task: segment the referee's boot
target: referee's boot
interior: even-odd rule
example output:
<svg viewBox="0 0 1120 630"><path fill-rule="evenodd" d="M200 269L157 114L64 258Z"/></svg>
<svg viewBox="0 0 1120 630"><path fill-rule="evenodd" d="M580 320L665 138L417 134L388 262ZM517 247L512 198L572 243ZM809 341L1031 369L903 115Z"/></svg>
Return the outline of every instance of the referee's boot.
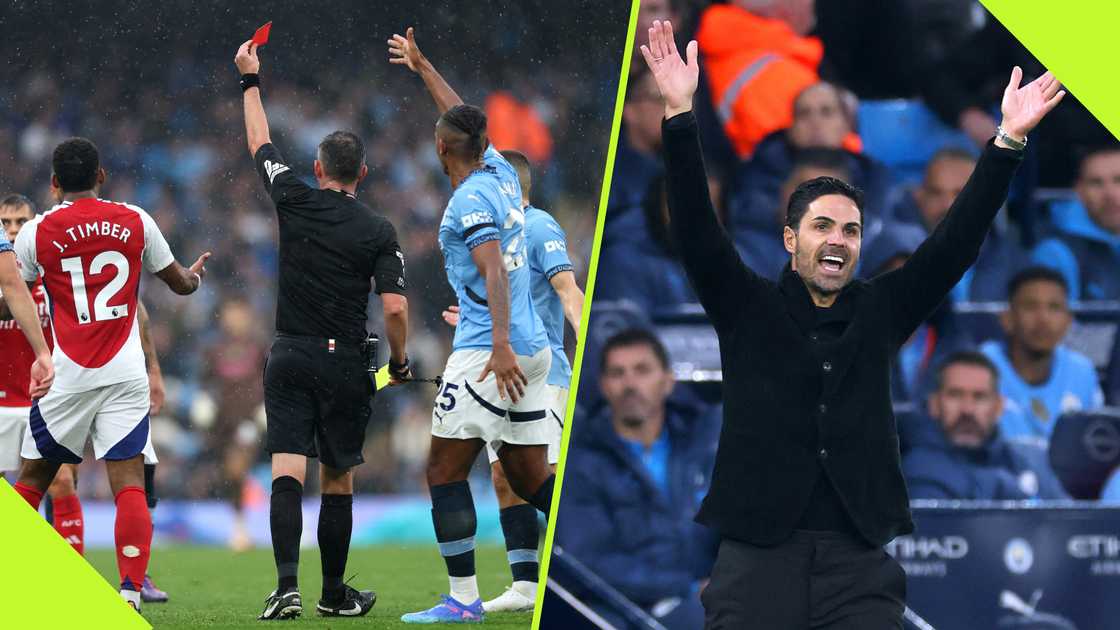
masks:
<svg viewBox="0 0 1120 630"><path fill-rule="evenodd" d="M344 585L344 594L341 600L337 602L330 602L321 598L316 607L317 612L320 616L331 617L357 617L366 615L373 607L376 601L376 594L372 591L359 591L348 585Z"/></svg>
<svg viewBox="0 0 1120 630"><path fill-rule="evenodd" d="M291 588L282 592L274 591L265 599L265 608L257 620L286 620L298 618L302 613L302 601L298 589Z"/></svg>

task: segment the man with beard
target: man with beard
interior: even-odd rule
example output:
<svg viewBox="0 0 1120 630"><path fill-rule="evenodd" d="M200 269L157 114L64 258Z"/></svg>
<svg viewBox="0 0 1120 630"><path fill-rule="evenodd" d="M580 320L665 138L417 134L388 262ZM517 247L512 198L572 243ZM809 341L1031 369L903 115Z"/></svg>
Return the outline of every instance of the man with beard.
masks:
<svg viewBox="0 0 1120 630"><path fill-rule="evenodd" d="M980 348L1000 371L1001 392L1006 398L1006 410L1000 422L1003 435L1010 439L1047 442L1060 415L1068 412L1093 409L1103 405L1103 394L1098 382L1096 370L1089 358L1061 344L1072 323L1066 279L1057 271L1042 266L1021 270L1010 282L1007 294L1008 308L1001 316L1001 323L1006 335L1006 343L987 341Z"/></svg>
<svg viewBox="0 0 1120 630"><path fill-rule="evenodd" d="M829 176L800 183L788 203L784 243L792 258L776 282L766 280L743 264L713 212L692 104L699 73L696 42L687 44L687 64L676 49L671 24L655 22L642 53L656 80L665 105L663 136L672 230L681 246L681 259L697 295L719 337L722 361L724 420L711 488L696 518L723 537L710 583L703 593L708 628L901 628L905 593L905 572L881 547L894 537L913 531L890 398L890 360L914 330L943 299L973 263L1020 162L1027 135L1064 95L1052 73L1021 87L1022 71L1015 67L1002 99L1003 121L946 218L901 268L868 281L851 281L859 258L863 225L862 192Z"/></svg>
<svg viewBox="0 0 1120 630"><path fill-rule="evenodd" d="M928 399L927 410L931 420L924 422L903 462L903 468L911 497L916 499L1005 500L1046 499L1066 499L1067 495L1048 465L1046 449L1038 445L1008 442L997 426L1004 401L999 392L999 374L995 365L983 354L973 351L963 351L951 355L940 367L936 376L936 389Z"/></svg>
<svg viewBox="0 0 1120 630"><path fill-rule="evenodd" d="M568 479L558 515L556 540L571 554L628 598L657 618L667 628L698 628L704 614L697 596L701 582L709 576L719 539L691 520L707 487L714 460L718 418L707 409L686 408L668 401L674 382L665 348L652 333L638 328L618 332L606 342L602 353L600 387L608 406L602 415L575 421L572 439L579 444L568 451Z"/></svg>

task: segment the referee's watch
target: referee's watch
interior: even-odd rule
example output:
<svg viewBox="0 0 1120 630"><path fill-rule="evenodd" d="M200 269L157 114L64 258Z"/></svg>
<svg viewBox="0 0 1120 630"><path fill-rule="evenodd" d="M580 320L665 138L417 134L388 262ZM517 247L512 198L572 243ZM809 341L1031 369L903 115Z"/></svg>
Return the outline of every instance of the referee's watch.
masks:
<svg viewBox="0 0 1120 630"><path fill-rule="evenodd" d="M388 364L388 370L391 376L399 380L404 380L410 373L411 368L410 361L407 354L402 364L395 363L391 357L390 358Z"/></svg>

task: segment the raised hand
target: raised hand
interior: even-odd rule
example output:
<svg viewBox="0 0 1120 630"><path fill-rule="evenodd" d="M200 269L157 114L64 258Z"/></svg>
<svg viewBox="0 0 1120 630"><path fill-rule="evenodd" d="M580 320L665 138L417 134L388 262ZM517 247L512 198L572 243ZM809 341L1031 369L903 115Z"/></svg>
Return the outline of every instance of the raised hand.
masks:
<svg viewBox="0 0 1120 630"><path fill-rule="evenodd" d="M422 54L415 41L413 27L408 27L404 37L398 34L394 34L392 38L388 42L390 57L389 62L393 64L405 64L411 71L419 73L423 58Z"/></svg>
<svg viewBox="0 0 1120 630"><path fill-rule="evenodd" d="M260 66L260 62L257 56L257 47L250 39L243 43L239 48L235 56L234 62L241 74L254 74L259 72Z"/></svg>
<svg viewBox="0 0 1120 630"><path fill-rule="evenodd" d="M689 42L686 49L687 63L680 56L675 43L671 22L655 20L649 30L649 45L641 45L640 49L660 91L665 105L665 117L669 118L692 109L692 100L698 84L698 43L694 40Z"/></svg>
<svg viewBox="0 0 1120 630"><path fill-rule="evenodd" d="M1005 131L1014 138L1021 140L1059 103L1066 93L1051 72L1047 72L1030 83L1020 87L1022 76L1022 69L1016 65L1012 72L1009 83L1005 89L1001 104L1001 110L1003 118L1001 125Z"/></svg>
<svg viewBox="0 0 1120 630"><path fill-rule="evenodd" d="M199 276L200 280L205 277L206 273L205 263L212 256L211 252L205 252L189 267L189 271Z"/></svg>

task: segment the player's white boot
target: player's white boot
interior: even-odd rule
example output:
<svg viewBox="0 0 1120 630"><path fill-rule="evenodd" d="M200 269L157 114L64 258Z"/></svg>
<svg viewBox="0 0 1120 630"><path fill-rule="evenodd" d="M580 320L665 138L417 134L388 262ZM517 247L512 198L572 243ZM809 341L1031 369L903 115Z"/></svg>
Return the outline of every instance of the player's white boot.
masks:
<svg viewBox="0 0 1120 630"><path fill-rule="evenodd" d="M495 612L516 612L533 611L538 583L526 581L519 581L506 588L504 593L491 600L483 602L483 610L488 613Z"/></svg>
<svg viewBox="0 0 1120 630"><path fill-rule="evenodd" d="M141 599L140 592L138 591L126 589L121 589L120 594L125 601L134 609L139 612L141 608Z"/></svg>

